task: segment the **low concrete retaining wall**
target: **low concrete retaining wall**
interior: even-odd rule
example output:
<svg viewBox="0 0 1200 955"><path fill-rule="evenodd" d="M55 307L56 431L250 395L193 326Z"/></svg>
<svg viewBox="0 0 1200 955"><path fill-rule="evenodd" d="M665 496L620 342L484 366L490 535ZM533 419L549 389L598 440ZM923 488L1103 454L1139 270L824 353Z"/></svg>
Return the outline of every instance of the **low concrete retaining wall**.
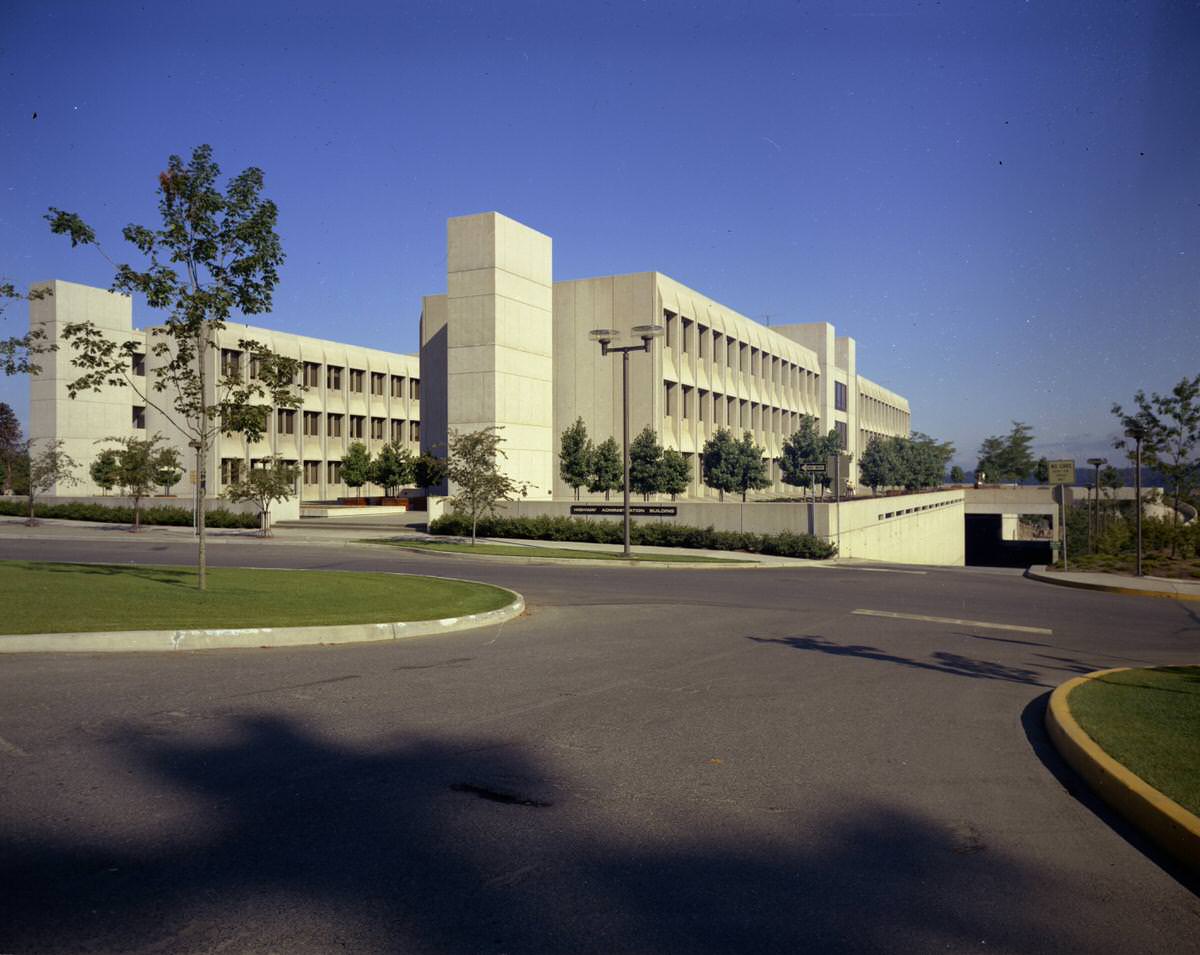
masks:
<svg viewBox="0 0 1200 955"><path fill-rule="evenodd" d="M750 533L771 534L786 531L817 536L839 544L839 556L886 562L952 566L965 564L964 491L954 490L876 498L850 498L839 505L832 502L807 503L679 501L673 504L657 499L653 505L675 507L676 515L633 516L638 523L668 523ZM571 501L515 501L500 509L507 516L571 516ZM621 521L621 515L577 515L599 520ZM606 502L587 500L588 505Z"/></svg>

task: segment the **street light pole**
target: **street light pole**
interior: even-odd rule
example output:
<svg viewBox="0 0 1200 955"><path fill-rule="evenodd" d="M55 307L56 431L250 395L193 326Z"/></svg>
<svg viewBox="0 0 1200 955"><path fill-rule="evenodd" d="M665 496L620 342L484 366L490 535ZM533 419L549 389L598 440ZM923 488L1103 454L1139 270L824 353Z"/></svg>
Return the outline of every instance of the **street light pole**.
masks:
<svg viewBox="0 0 1200 955"><path fill-rule="evenodd" d="M615 346L611 343L618 338L620 333L614 329L594 329L589 332L589 337L600 344L602 358L612 352L622 354L622 410L623 456L623 557L632 558L631 543L630 463L629 434L629 353L637 351L650 352L651 341L665 333L663 327L658 325L641 325L632 327L631 332L641 339L641 345Z"/></svg>
<svg viewBox="0 0 1200 955"><path fill-rule="evenodd" d="M1088 459L1087 463L1093 466L1094 470L1095 514L1089 525L1089 549L1093 554L1095 550L1094 540L1100 535L1100 495L1099 472L1100 467L1106 463L1106 459L1098 457Z"/></svg>

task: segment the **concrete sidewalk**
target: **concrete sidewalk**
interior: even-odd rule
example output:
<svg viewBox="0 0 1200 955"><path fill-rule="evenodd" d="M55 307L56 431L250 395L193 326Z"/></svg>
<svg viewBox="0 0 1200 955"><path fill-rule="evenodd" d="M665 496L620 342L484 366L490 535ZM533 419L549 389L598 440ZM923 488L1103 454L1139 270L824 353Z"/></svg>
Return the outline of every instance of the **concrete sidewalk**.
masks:
<svg viewBox="0 0 1200 955"><path fill-rule="evenodd" d="M1025 574L1028 578L1054 585L1136 596L1164 598L1188 601L1200 601L1200 581L1182 580L1154 577L1138 577L1098 572L1064 572L1051 570L1045 565L1030 567Z"/></svg>

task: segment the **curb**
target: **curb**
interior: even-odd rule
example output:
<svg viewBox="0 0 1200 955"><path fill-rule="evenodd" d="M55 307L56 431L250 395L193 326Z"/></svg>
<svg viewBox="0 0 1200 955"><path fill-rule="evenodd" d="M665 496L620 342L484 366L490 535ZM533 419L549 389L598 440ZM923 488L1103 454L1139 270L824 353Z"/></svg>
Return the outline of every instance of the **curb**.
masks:
<svg viewBox="0 0 1200 955"><path fill-rule="evenodd" d="M551 564L590 567L639 567L676 570L744 570L767 569L795 569L818 565L825 565L824 561L796 559L805 563L787 564L767 563L750 559L742 560L731 558L729 562L625 560L620 558L610 559L599 559L473 554L430 550L420 547L393 543L382 539L378 541L362 540L354 542L370 546L383 546L431 557L488 561L498 561L522 564Z"/></svg>
<svg viewBox="0 0 1200 955"><path fill-rule="evenodd" d="M1046 572L1044 564L1037 567L1028 567L1024 574L1025 578L1058 586L1117 594L1154 598L1172 599L1182 601L1200 601L1200 595L1196 595L1176 592L1127 587L1074 580L1056 579L1056 575Z"/></svg>
<svg viewBox="0 0 1200 955"><path fill-rule="evenodd" d="M375 642L453 633L503 623L520 615L526 609L523 595L505 588L497 588L510 592L515 599L508 606L492 611L464 616L420 621L302 627L53 633L0 636L0 653L57 652L166 652L177 650L210 650L232 648L264 648Z"/></svg>
<svg viewBox="0 0 1200 955"><path fill-rule="evenodd" d="M1073 689L1093 679L1132 668L1123 667L1096 671L1067 681L1052 691L1045 717L1046 729L1057 751L1071 767L1107 803L1170 854L1194 871L1200 872L1200 818L1154 788L1106 753L1078 724L1069 710L1068 697Z"/></svg>

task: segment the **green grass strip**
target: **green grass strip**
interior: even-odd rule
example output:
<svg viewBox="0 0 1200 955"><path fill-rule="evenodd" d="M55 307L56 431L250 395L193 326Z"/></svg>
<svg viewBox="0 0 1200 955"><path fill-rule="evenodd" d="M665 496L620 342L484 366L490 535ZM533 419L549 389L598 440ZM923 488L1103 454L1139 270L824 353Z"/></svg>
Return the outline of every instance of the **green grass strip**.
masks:
<svg viewBox="0 0 1200 955"><path fill-rule="evenodd" d="M577 548L557 548L511 544L439 542L392 540L365 540L364 543L382 543L410 549L472 555L536 558L552 558L602 560L628 560L620 553L595 549ZM635 553L632 560L644 562L672 562L695 563L746 564L754 561L694 555L654 554Z"/></svg>
<svg viewBox="0 0 1200 955"><path fill-rule="evenodd" d="M509 592L486 584L420 576L376 573L209 568L207 592L196 590L196 574L193 568L0 561L0 634L97 631L308 626L429 620L486 612L507 606L514 600Z"/></svg>
<svg viewBox="0 0 1200 955"><path fill-rule="evenodd" d="M1069 709L1082 728L1110 755L1155 788L1195 814L1200 814L1200 666L1136 669L1111 674L1087 682L1073 689L1068 698Z"/></svg>

